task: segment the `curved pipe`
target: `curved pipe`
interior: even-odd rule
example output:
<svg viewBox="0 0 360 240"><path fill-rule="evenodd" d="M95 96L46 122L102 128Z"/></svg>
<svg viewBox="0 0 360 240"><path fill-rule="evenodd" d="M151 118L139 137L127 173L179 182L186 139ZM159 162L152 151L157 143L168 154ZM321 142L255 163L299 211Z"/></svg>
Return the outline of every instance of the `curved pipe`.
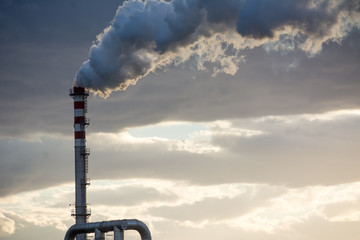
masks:
<svg viewBox="0 0 360 240"><path fill-rule="evenodd" d="M66 233L64 240L74 240L77 234L90 233L94 233L96 229L100 230L101 232L105 232L114 231L114 226L121 230L134 230L138 231L141 236L141 240L151 240L151 234L147 226L142 222L136 219L125 219L123 220L116 220L110 221L96 222L81 224L76 224L70 227Z"/></svg>

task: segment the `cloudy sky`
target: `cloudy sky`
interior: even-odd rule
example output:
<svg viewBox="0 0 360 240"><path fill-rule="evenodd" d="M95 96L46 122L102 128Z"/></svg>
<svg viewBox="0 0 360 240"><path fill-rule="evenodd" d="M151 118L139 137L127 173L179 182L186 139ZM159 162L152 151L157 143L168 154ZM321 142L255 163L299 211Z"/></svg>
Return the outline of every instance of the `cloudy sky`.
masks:
<svg viewBox="0 0 360 240"><path fill-rule="evenodd" d="M74 202L73 101L67 94L75 81L90 88L92 92L88 99L88 113L91 123L87 130L87 145L90 149L88 201L91 205L91 221L136 218L148 224L155 240L205 239L248 240L354 240L360 238L360 23L360 3L356 0L301 0L297 1L241 0L212 1L194 0L166 2L150 1L143 3L137 0L127 2L111 0L68 0L62 1L28 0L5 0L0 2L0 240L48 239L63 239L66 231L74 222L69 205ZM140 239L136 233L126 232L125 239Z"/></svg>

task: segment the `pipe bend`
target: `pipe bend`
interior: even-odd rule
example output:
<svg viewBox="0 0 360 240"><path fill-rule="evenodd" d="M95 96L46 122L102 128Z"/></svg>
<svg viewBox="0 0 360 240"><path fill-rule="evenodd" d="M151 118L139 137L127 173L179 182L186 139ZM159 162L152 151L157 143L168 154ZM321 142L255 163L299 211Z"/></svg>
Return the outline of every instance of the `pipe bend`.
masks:
<svg viewBox="0 0 360 240"><path fill-rule="evenodd" d="M64 240L74 240L77 234L86 233L91 233L95 232L95 229L99 229L100 231L105 232L113 231L114 227L124 230L134 230L138 231L140 235L142 240L151 240L151 234L148 228L145 223L136 219L126 219L122 220L116 220L110 221L96 222L81 224L76 224L70 227L66 233Z"/></svg>

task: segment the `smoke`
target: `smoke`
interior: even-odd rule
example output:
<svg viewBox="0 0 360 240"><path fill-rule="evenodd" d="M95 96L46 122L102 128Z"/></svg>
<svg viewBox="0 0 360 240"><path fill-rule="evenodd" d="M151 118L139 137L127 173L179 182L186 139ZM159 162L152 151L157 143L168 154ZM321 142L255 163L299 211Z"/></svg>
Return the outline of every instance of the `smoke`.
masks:
<svg viewBox="0 0 360 240"><path fill-rule="evenodd" d="M95 44L90 48L89 57L76 74L75 85L85 87L105 97L115 90L124 90L130 85L134 85L138 80L156 69L160 69L170 64L178 64L191 60L197 69L205 69L204 63L213 63L213 69L214 75L220 72L235 74L244 57L241 53L243 49L264 46L266 50L287 51L299 49L311 56L320 52L323 43L330 41L340 42L352 29L360 27L360 19L359 15L360 5L359 0L298 0L294 1L284 0L175 0L171 1L155 0L130 0L125 2L118 8L115 16L110 25L98 36Z"/></svg>

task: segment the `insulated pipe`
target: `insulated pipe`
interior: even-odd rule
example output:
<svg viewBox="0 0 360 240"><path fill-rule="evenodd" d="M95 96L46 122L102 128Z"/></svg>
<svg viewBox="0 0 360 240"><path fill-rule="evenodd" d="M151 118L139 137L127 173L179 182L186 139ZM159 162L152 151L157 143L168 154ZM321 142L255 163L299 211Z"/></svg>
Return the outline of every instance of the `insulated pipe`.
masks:
<svg viewBox="0 0 360 240"><path fill-rule="evenodd" d="M136 219L125 219L123 220L117 220L101 222L97 222L81 224L76 224L70 227L66 233L64 240L74 240L77 234L92 233L97 232L98 236L101 236L99 232L103 233L111 231L115 232L119 230L121 231L128 230L134 230L138 231L140 235L142 240L151 240L151 234L147 226L142 222ZM122 238L116 238L114 233L114 240L118 240ZM116 235L122 237L122 234L118 235L118 231Z"/></svg>
<svg viewBox="0 0 360 240"><path fill-rule="evenodd" d="M124 240L124 230L122 230L122 229L115 226L114 229L114 240Z"/></svg>
<svg viewBox="0 0 360 240"><path fill-rule="evenodd" d="M95 230L95 240L105 240L105 234L97 228Z"/></svg>

